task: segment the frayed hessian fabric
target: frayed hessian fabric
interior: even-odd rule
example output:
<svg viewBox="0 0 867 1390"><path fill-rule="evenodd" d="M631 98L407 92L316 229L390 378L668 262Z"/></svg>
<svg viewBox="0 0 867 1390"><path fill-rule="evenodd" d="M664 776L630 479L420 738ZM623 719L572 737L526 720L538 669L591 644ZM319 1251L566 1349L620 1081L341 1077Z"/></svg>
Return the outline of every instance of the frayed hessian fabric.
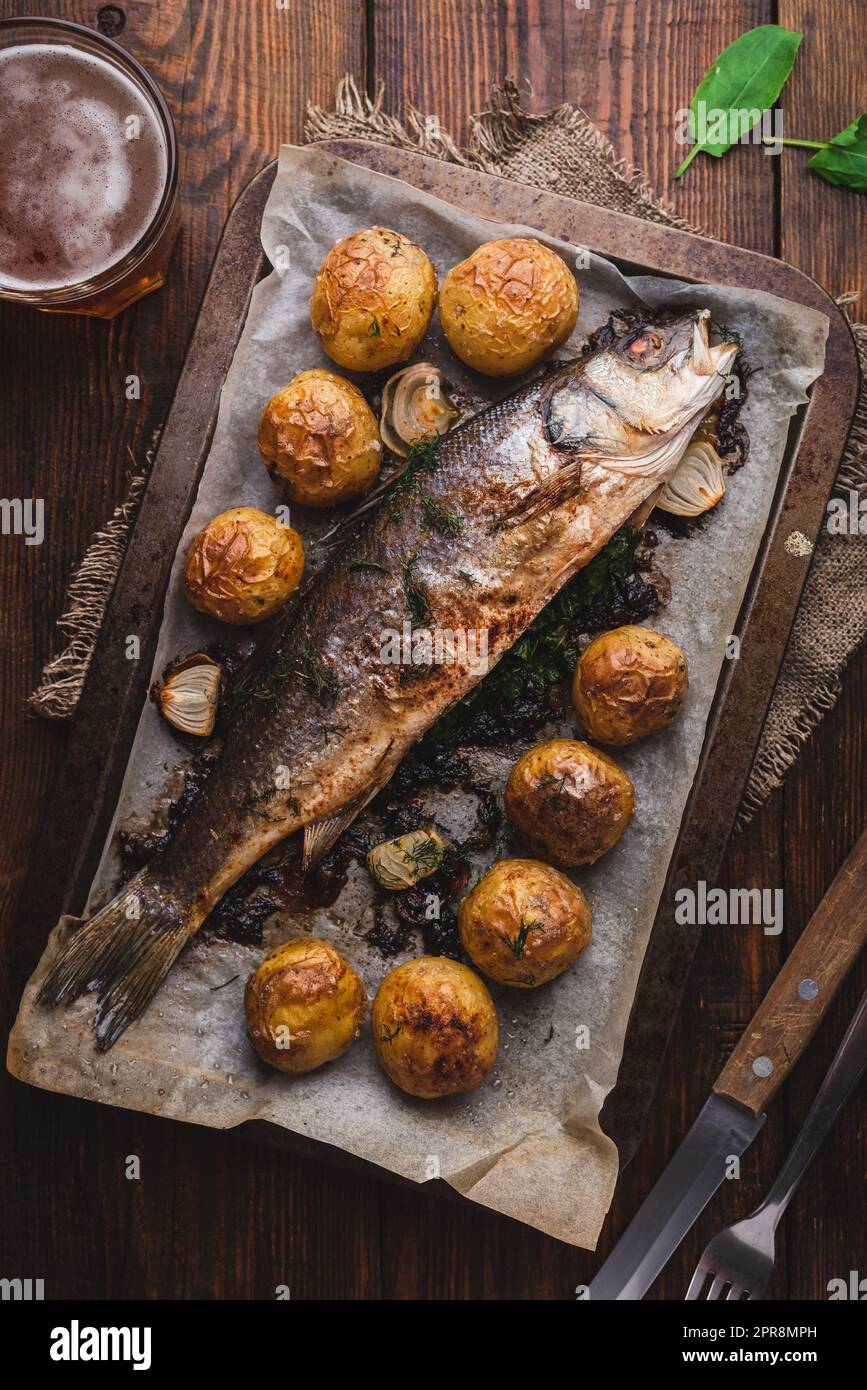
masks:
<svg viewBox="0 0 867 1390"><path fill-rule="evenodd" d="M356 138L381 142L553 191L665 225L700 232L678 216L648 187L639 171L618 160L611 144L580 110L568 104L538 116L526 112L514 82L492 91L489 109L472 119L469 147L461 149L436 118L411 109L402 122L383 108L383 87L371 100L348 75L338 86L334 111L309 107L304 135L308 141ZM838 698L842 670L867 633L867 537L859 534L832 535L822 530L739 814L738 826L747 824L793 764L805 739ZM143 485L136 480L137 490L95 538L70 586L68 610L57 625L74 640L45 668L43 683L29 701L34 712L53 718L72 718ZM867 496L867 393L865 389L835 487L841 495ZM864 371L867 376L867 325L853 326Z"/></svg>
<svg viewBox="0 0 867 1390"><path fill-rule="evenodd" d="M135 470L129 477L125 501L117 507L104 527L95 533L80 564L75 569L66 591L64 612L55 625L69 640L62 650L44 666L40 683L26 700L30 712L44 718L66 720L73 718L102 623L158 446L159 432L155 431L142 468L138 466L130 450Z"/></svg>

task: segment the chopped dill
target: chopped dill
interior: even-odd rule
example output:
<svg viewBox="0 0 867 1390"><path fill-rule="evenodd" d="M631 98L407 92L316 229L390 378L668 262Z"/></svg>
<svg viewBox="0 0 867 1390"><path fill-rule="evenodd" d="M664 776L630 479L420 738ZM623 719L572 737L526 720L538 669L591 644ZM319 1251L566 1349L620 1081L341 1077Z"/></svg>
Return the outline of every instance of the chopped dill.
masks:
<svg viewBox="0 0 867 1390"><path fill-rule="evenodd" d="M359 558L355 558L350 563L348 567L350 571L378 571L388 575L388 569L380 563Z"/></svg>
<svg viewBox="0 0 867 1390"><path fill-rule="evenodd" d="M456 507L436 501L420 489L419 493L423 514L428 522L434 529L447 536L456 537L461 533L464 523L464 518L462 514Z"/></svg>
<svg viewBox="0 0 867 1390"><path fill-rule="evenodd" d="M274 788L269 786L263 790L249 796L238 805L238 810L242 813L250 812L256 809L262 802L271 798L274 793Z"/></svg>
<svg viewBox="0 0 867 1390"><path fill-rule="evenodd" d="M474 577L468 572L460 568L457 572L458 577L464 582L471 584L475 582Z"/></svg>
<svg viewBox="0 0 867 1390"><path fill-rule="evenodd" d="M510 937L504 932L499 933L508 948L512 953L516 960L520 960L523 956L529 934L534 930L544 930L544 924L537 922L527 922L521 917L518 931L515 937Z"/></svg>
<svg viewBox="0 0 867 1390"><path fill-rule="evenodd" d="M393 1031L389 1033L387 1026L384 1032L379 1037L378 1041L385 1043L392 1043L401 1030L401 1025L399 1022Z"/></svg>
<svg viewBox="0 0 867 1390"><path fill-rule="evenodd" d="M525 700L540 700L555 682L572 673L579 654L578 638L582 632L592 628L594 615L610 596L620 591L633 570L640 531L624 526L585 568L578 573L541 612L487 676L435 723L424 737L426 744L449 745L459 741L478 713L514 706Z"/></svg>
<svg viewBox="0 0 867 1390"><path fill-rule="evenodd" d="M426 583L414 573L418 560L417 554L413 554L409 559L402 564L402 583L407 607L413 621L420 624L428 622L431 616L431 612Z"/></svg>
<svg viewBox="0 0 867 1390"><path fill-rule="evenodd" d="M381 331L379 323L375 315L371 320L368 329L368 336L374 337L378 337L381 335Z"/></svg>
<svg viewBox="0 0 867 1390"><path fill-rule="evenodd" d="M433 435L411 446L408 453L404 469L391 486L386 501L389 518L397 522L402 521L406 503L423 495L418 475L432 471L438 466L438 455L439 435Z"/></svg>
<svg viewBox="0 0 867 1390"><path fill-rule="evenodd" d="M291 659L278 647L266 664L243 675L230 687L225 704L225 712L230 718L236 715L240 718L247 718L251 712L255 702L270 704L276 700L285 682L293 671Z"/></svg>
<svg viewBox="0 0 867 1390"><path fill-rule="evenodd" d="M304 666L300 673L317 701L322 705L332 705L336 699L338 685L336 673L315 653L309 644L305 642L301 649Z"/></svg>
<svg viewBox="0 0 867 1390"><path fill-rule="evenodd" d="M439 867L443 858L443 852L434 840L428 836L419 838L412 848L404 853L403 857L405 862L414 866L421 870L432 871Z"/></svg>
<svg viewBox="0 0 867 1390"><path fill-rule="evenodd" d="M713 321L712 326L720 338L721 342L728 343L734 343L737 345L739 352L743 352L743 341L741 335L737 332L728 328L727 326Z"/></svg>
<svg viewBox="0 0 867 1390"><path fill-rule="evenodd" d="M547 771L540 779L538 785L538 791L544 793L540 809L544 810L550 806L556 807L565 797L565 790L568 774L564 772L561 777L556 777Z"/></svg>

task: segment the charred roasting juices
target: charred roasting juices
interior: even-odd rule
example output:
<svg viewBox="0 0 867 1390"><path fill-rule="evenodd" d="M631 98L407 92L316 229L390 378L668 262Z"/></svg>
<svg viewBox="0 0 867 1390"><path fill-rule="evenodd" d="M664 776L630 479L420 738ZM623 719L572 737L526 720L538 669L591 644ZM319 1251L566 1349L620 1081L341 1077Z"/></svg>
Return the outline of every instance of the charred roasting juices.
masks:
<svg viewBox="0 0 867 1390"><path fill-rule="evenodd" d="M701 420L721 393L738 350L736 343L709 344L707 310L628 325L581 359L561 366L468 421L440 441L433 463L391 490L313 586L248 689L244 715L232 719L210 775L172 838L105 908L75 932L43 981L39 998L50 1005L97 991L97 1045L105 1051L146 1007L188 940L250 867L296 831L304 833L302 870L322 860L343 832L390 781L404 757L438 721L472 700L485 671L465 660L409 666L383 659L382 632L485 630L487 665L512 680L507 652L524 642L554 665L577 615L585 626L595 600L591 569L573 590L569 583L617 536L605 563L623 587L629 585L635 544L625 525L674 472ZM538 618L559 592L562 599Z"/></svg>

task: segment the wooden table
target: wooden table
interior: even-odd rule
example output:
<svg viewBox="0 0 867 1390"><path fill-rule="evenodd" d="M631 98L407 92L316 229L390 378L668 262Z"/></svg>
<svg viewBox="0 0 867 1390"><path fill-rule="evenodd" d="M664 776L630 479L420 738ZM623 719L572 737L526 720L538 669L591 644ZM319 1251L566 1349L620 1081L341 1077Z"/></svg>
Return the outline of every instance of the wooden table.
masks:
<svg viewBox="0 0 867 1390"><path fill-rule="evenodd" d="M532 111L576 100L683 215L723 239L782 256L812 274L834 294L863 287L867 201L804 174L802 152L771 158L741 147L719 162L699 157L680 184L670 178L683 152L673 139L674 118L714 56L742 30L774 19L806 34L785 98L787 133L811 138L835 133L863 110L867 65L859 7L837 0L593 0L585 10L571 0L216 0L130 0L120 41L157 77L179 130L184 228L167 287L110 324L0 307L2 484L3 495L45 498L47 541L39 548L3 536L0 563L4 615L0 899L3 908L4 1016L11 1023L21 985L44 943L15 932L20 888L41 814L50 799L65 742L65 729L25 718L22 705L50 651L70 568L124 492L131 452L140 460L167 412L224 219L241 189L286 140L300 140L306 102L330 105L336 82L348 70L371 92L384 80L388 107L402 113L410 102L462 137L493 83L510 74L522 81ZM224 1135L44 1094L13 1082L2 1079L0 1276L45 1277L48 1298L271 1298L286 1283L296 1299L571 1299L600 1260L483 1210L341 1172ZM708 929L666 1061L653 1125L620 1185L599 1248L604 1253L631 1216L699 1107L715 1075L864 822L863 712L867 666L862 655L846 673L840 702L808 745L787 786L729 849L723 886L784 887L786 932L774 939L751 929ZM863 1104L854 1101L813 1166L785 1220L771 1297L825 1299L828 1280L863 1267ZM701 1246L719 1225L749 1210L767 1186L804 1115L865 982L851 979L771 1116L740 1181L727 1184L653 1290L656 1297L681 1299ZM0 0L0 16L42 11L94 25L98 6L74 0ZM125 378L141 377L141 400L125 399ZM126 1158L141 1158L141 1180L125 1179Z"/></svg>

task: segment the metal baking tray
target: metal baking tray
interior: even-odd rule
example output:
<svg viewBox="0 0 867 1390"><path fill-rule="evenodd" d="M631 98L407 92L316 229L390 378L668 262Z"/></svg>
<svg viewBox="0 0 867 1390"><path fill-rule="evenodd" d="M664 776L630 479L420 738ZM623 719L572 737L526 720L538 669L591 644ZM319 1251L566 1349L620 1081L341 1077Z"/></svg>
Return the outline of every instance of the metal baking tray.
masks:
<svg viewBox="0 0 867 1390"><path fill-rule="evenodd" d="M764 290L824 312L830 321L825 371L792 423L774 502L736 628L744 645L748 634L750 659L724 663L707 728L704 747L652 931L631 1012L619 1078L602 1111L602 1125L617 1145L623 1167L633 1155L643 1132L672 1026L701 932L674 923L672 885L717 879L808 569L784 548L794 530L815 541L855 409L859 383L857 355L847 321L828 295L808 276L776 259L389 146L355 140L326 142L328 152L412 184L493 221L524 224L606 256L626 271ZM39 948L61 912L81 912L107 835L147 686L164 594L177 544L192 506L217 417L221 388L241 333L253 289L268 268L260 242L260 219L277 170L274 162L250 182L228 218L146 491L101 632L72 729L67 756L36 850L24 900L28 904L26 930ZM286 1135L289 1145L358 1166L358 1161L321 1144ZM131 663L125 656L125 635L134 632L141 638L141 660Z"/></svg>

